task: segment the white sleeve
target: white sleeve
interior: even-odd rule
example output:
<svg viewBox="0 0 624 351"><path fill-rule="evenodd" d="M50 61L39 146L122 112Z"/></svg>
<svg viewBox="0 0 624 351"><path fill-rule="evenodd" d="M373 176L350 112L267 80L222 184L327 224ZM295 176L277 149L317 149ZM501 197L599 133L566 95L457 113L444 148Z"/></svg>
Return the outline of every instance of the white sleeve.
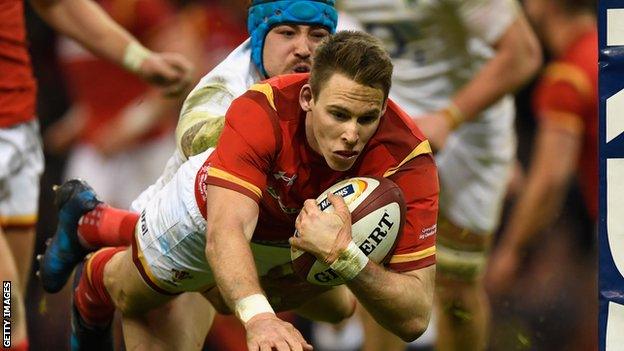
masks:
<svg viewBox="0 0 624 351"><path fill-rule="evenodd" d="M459 9L459 15L471 34L484 40L489 44L494 44L497 42L516 19L521 10L517 0L457 0L456 3Z"/></svg>
<svg viewBox="0 0 624 351"><path fill-rule="evenodd" d="M337 31L345 30L364 31L364 28L361 22L353 16L349 14L344 11L339 11L337 27Z"/></svg>
<svg viewBox="0 0 624 351"><path fill-rule="evenodd" d="M186 99L181 110L178 123L176 129L176 143L178 148L184 155L188 156L194 154L196 150L192 150L194 136L201 131L206 141L210 141L206 146L212 146L212 143L216 141L222 130L225 113L236 96L222 83L218 83L213 80L207 82L202 80Z"/></svg>

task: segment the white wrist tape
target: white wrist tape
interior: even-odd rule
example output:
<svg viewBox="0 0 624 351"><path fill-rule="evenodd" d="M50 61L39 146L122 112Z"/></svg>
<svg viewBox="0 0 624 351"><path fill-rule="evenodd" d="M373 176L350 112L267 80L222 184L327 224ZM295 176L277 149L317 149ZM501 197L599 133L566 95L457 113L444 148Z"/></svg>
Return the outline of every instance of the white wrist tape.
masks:
<svg viewBox="0 0 624 351"><path fill-rule="evenodd" d="M235 305L235 314L244 324L256 315L262 313L271 313L275 314L266 297L262 294L253 294L237 301Z"/></svg>
<svg viewBox="0 0 624 351"><path fill-rule="evenodd" d="M128 70L132 72L138 72L144 60L152 54L150 50L146 48L136 41L132 41L126 47L123 59L123 66Z"/></svg>
<svg viewBox="0 0 624 351"><path fill-rule="evenodd" d="M360 273L368 263L369 259L358 247L352 240L348 246L329 267L336 272L346 281L352 280L354 278Z"/></svg>

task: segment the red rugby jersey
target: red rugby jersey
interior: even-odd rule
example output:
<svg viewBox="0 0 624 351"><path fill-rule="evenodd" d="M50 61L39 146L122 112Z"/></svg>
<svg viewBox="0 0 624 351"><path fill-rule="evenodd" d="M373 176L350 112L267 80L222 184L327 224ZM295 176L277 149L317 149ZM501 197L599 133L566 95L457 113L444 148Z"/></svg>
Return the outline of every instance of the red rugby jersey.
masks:
<svg viewBox="0 0 624 351"><path fill-rule="evenodd" d="M27 48L23 9L23 0L1 0L0 5L0 127L7 127L34 119L36 92L36 84L32 72L29 54Z"/></svg>
<svg viewBox="0 0 624 351"><path fill-rule="evenodd" d="M294 233L294 222L305 200L316 197L323 191L341 179L362 175L386 176L397 184L403 191L407 207L406 224L387 267L396 271L408 271L425 267L435 263L435 232L438 208L438 196L439 188L436 168L428 143L412 121L397 105L390 101L376 133L371 139L352 168L344 172L333 171L326 163L323 157L311 149L306 140L304 122L306 113L301 110L298 99L300 89L308 81L308 74L295 74L274 78L256 85L232 103L226 115L226 123L217 147L200 170L196 178L196 197L200 209L206 214L205 184L228 188L246 195L259 203L260 212L258 222L252 241L276 245L288 245L287 239Z"/></svg>
<svg viewBox="0 0 624 351"><path fill-rule="evenodd" d="M597 137L598 121L598 95L597 30L594 29L582 35L570 45L562 56L547 66L534 95L534 109L538 117L556 121L561 127L583 136L582 151L578 161L578 176L585 201L589 212L593 219L597 221L598 207L598 141Z"/></svg>

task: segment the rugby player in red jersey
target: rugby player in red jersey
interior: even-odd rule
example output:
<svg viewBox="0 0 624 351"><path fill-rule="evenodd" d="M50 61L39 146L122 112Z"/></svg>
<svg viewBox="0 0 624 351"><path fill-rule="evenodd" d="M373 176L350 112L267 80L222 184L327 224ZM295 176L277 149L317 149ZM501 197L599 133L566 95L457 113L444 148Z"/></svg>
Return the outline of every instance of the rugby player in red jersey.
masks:
<svg viewBox="0 0 624 351"><path fill-rule="evenodd" d="M542 247L543 233L559 216L570 184L576 176L589 217L597 225L598 215L598 40L595 0L527 0L524 5L528 16L541 40L552 56L552 61L546 66L534 92L533 108L538 124L528 175L522 192L516 201L489 266L488 283L491 292L497 295L509 293L514 283L521 275L525 253L537 242ZM577 308L579 317L574 326L583 332L568 340L577 350L595 350L597 346L598 301L595 296L597 289L597 250L594 239L586 247L568 254L579 268L569 267L552 257L548 261L556 262L557 268L578 269L574 275L581 278L575 282L575 296L586 300ZM562 238L566 243L557 241L554 245L571 245L575 238Z"/></svg>
<svg viewBox="0 0 624 351"><path fill-rule="evenodd" d="M306 317L335 322L353 314L354 303L347 286L380 324L406 340L413 340L426 329L431 309L435 268L435 232L438 204L437 173L428 143L407 115L388 98L393 65L377 39L363 33L340 32L319 47L311 73L277 77L256 85L232 103L226 115L224 129L216 148L190 158L145 207L137 223L131 249L101 249L88 259L75 296L76 306L83 317L92 321L109 319L115 307L122 312L127 348L136 348L158 339L162 349L198 349L202 346L192 326L192 314L170 313L164 306L180 292L203 291L220 309L234 311L246 328L248 345L251 350L299 350L311 348L294 327L276 317L273 310L293 309ZM386 268L372 262L359 251L351 250L350 223L345 204L340 198L331 198L341 217L319 213L309 200L337 181L355 175L373 175L389 177L402 189L407 203L406 226ZM259 278L273 268L290 262L289 238L291 245L308 251L330 264L342 267L336 269L348 282L346 286L322 289L304 282L295 290L286 285L264 293ZM300 232L299 238L291 238L296 226ZM191 313L194 306L185 307Z"/></svg>
<svg viewBox="0 0 624 351"><path fill-rule="evenodd" d="M537 238L537 234L553 221L562 207L569 183L576 173L585 202L586 208L592 220L597 221L598 211L598 73L597 56L598 38L595 14L595 1L547 0L531 0L526 2L527 13L536 28L538 34L555 59L544 70L534 94L534 110L539 122L532 160L525 188L513 209L501 241L491 263L489 278L492 289L499 292L506 289L517 275L523 252Z"/></svg>

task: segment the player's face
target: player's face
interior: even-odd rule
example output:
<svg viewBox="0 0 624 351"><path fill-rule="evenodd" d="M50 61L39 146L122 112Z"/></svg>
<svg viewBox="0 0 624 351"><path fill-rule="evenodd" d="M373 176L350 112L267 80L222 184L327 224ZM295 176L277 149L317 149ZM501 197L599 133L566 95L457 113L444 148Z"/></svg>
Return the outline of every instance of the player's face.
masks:
<svg viewBox="0 0 624 351"><path fill-rule="evenodd" d="M309 72L312 64L312 54L321 41L330 34L328 30L323 27L315 26L287 24L283 24L272 28L267 34L264 44L263 53L263 64L267 73L270 77L282 74Z"/></svg>
<svg viewBox="0 0 624 351"><path fill-rule="evenodd" d="M300 100L302 108L307 112L306 119L306 137L309 144L314 150L323 156L330 168L337 171L345 171L351 168L376 130L385 109L384 96L382 90L359 84L340 74L334 74L324 85L320 90L319 95L312 97L310 88L307 84L302 90Z"/></svg>

